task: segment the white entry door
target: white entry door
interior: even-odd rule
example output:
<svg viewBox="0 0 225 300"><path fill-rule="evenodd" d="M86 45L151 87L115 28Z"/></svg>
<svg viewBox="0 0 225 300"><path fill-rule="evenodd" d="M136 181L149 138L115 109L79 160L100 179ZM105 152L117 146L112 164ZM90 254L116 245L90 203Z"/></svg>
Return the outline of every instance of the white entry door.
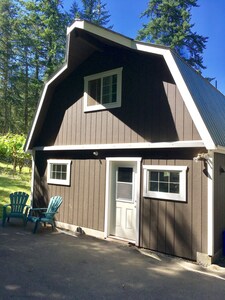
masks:
<svg viewBox="0 0 225 300"><path fill-rule="evenodd" d="M135 241L137 240L137 210L139 199L139 186L140 182L139 165L136 161L112 161L110 169L110 187L111 185L109 200L109 217L110 221L109 228L109 235L128 240Z"/></svg>

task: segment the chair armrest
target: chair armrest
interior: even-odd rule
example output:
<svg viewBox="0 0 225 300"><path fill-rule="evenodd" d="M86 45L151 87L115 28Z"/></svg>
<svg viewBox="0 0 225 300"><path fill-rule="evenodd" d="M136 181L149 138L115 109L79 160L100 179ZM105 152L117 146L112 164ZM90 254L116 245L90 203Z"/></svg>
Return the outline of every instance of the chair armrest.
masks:
<svg viewBox="0 0 225 300"><path fill-rule="evenodd" d="M25 214L27 217L28 211L31 207L29 205L25 205L26 209L25 210Z"/></svg>
<svg viewBox="0 0 225 300"><path fill-rule="evenodd" d="M2 206L4 207L2 208L5 208L12 205L10 204L6 204Z"/></svg>

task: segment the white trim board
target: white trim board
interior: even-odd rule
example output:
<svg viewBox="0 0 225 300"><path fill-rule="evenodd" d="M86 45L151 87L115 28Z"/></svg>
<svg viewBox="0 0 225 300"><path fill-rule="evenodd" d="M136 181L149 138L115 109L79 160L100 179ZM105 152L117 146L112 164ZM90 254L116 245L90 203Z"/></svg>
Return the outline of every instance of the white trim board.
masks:
<svg viewBox="0 0 225 300"><path fill-rule="evenodd" d="M67 151L76 150L100 150L121 149L156 149L177 148L200 148L205 147L204 142L200 140L197 140L193 141L181 141L173 142L151 143L128 143L106 144L97 144L67 145L45 146L35 147L34 149L38 151L54 151L69 150Z"/></svg>
<svg viewBox="0 0 225 300"><path fill-rule="evenodd" d="M109 232L110 223L109 220L110 209L109 204L111 196L111 177L112 163L117 162L132 162L136 163L137 170L136 187L136 193L135 191L136 197L136 240L134 241L137 246L139 246L139 241L140 241L139 237L140 229L140 194L141 172L141 164L142 158L140 157L107 157L106 160L106 180L105 201L105 215L104 232L104 236L105 238L110 237Z"/></svg>

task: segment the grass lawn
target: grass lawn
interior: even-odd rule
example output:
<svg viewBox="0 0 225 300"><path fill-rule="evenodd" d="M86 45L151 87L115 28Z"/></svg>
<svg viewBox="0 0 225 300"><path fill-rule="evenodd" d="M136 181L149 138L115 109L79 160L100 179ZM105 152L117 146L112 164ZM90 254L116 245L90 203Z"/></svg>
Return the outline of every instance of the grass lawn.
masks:
<svg viewBox="0 0 225 300"><path fill-rule="evenodd" d="M26 167L23 170L21 174L19 174L19 170L16 174L13 174L13 169L12 165L8 165L4 163L0 162L0 220L2 217L2 208L4 204L8 204L9 202L9 194L13 192L20 191L30 194L31 186L30 188L31 176L30 169Z"/></svg>

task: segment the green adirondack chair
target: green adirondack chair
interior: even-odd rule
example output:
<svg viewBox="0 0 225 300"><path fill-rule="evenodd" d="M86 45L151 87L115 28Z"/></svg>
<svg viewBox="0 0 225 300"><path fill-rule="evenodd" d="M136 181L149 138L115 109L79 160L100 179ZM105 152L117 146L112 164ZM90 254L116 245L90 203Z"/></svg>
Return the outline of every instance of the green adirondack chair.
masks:
<svg viewBox="0 0 225 300"><path fill-rule="evenodd" d="M36 208L30 209L29 214L27 218L27 222L31 222L35 223L34 230L33 228L33 233L36 233L39 223L43 223L46 227L46 223L48 223L52 225L52 230L53 230L55 226L54 217L57 212L58 209L62 203L62 197L60 196L55 196L51 197L49 204L47 208ZM34 214L35 212L35 216Z"/></svg>
<svg viewBox="0 0 225 300"><path fill-rule="evenodd" d="M7 204L3 206L3 215L2 226L6 225L5 224L6 218L9 223L10 218L22 218L25 226L26 222L28 210L30 207L30 206L26 204L29 197L29 196L27 193L23 192L14 192L9 195L10 199L10 204ZM9 207L10 209L10 210L8 209Z"/></svg>

